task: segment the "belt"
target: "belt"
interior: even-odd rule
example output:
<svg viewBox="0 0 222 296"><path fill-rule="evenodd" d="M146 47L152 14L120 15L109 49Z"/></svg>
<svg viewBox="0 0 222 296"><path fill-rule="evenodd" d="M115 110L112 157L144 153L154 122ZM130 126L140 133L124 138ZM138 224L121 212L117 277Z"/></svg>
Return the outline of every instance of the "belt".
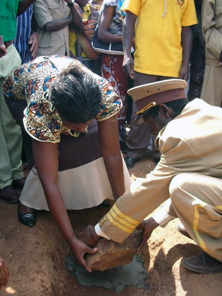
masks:
<svg viewBox="0 0 222 296"><path fill-rule="evenodd" d="M13 42L13 40L5 42L4 43L5 47L8 48Z"/></svg>

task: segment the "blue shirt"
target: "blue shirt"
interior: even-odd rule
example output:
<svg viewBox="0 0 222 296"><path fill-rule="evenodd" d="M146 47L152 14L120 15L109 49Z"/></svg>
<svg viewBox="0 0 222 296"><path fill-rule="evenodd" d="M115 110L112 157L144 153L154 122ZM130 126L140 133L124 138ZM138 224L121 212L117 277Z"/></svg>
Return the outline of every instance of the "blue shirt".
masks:
<svg viewBox="0 0 222 296"><path fill-rule="evenodd" d="M31 23L33 12L33 5L30 5L30 6L24 13L17 17L17 35L14 41L14 44L21 58L23 64L24 63L28 62L33 59L32 58L29 46L28 44L29 38L31 34Z"/></svg>

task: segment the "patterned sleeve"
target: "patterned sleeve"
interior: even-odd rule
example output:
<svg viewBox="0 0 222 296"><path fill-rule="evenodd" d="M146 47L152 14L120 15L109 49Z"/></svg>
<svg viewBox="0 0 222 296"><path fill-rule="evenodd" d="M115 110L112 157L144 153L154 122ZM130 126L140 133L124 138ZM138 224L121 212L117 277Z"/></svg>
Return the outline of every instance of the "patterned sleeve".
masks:
<svg viewBox="0 0 222 296"><path fill-rule="evenodd" d="M60 136L62 123L60 118L52 106L51 102L47 100L42 99L37 101L31 100L27 107L25 108L24 113L24 119L23 117L24 126L28 134L37 141L55 143L60 143Z"/></svg>
<svg viewBox="0 0 222 296"><path fill-rule="evenodd" d="M101 88L102 94L102 100L101 107L100 111L96 117L97 121L102 121L107 119L113 116L119 112L122 108L123 106L121 98L115 93L112 87L108 82L108 81L101 77L97 76L98 78L98 82Z"/></svg>
<svg viewBox="0 0 222 296"><path fill-rule="evenodd" d="M23 120L24 126L28 134L37 141L56 143L60 142L60 136L62 124L61 120L59 116L48 99L50 85L53 80L58 74L57 67L51 62L49 58L39 57L29 63L24 64L19 68L13 71L6 79L4 85L4 92L6 96L15 99L26 100L27 106L24 111L24 116Z"/></svg>

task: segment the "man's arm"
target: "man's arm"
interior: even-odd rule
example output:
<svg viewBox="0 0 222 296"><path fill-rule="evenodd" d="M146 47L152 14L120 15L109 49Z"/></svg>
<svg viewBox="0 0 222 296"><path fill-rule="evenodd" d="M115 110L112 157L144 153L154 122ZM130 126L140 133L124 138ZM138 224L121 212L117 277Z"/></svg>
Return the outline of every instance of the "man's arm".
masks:
<svg viewBox="0 0 222 296"><path fill-rule="evenodd" d="M123 68L126 75L133 79L134 75L133 76L134 64L133 59L131 53L131 48L133 40L135 28L135 24L137 17L136 15L128 11L127 11L124 19L123 26L123 49L124 53L123 64Z"/></svg>
<svg viewBox="0 0 222 296"><path fill-rule="evenodd" d="M179 78L181 79L188 80L189 76L189 65L192 46L193 35L191 26L182 27L181 38L181 43L183 51L182 56L182 65Z"/></svg>
<svg viewBox="0 0 222 296"><path fill-rule="evenodd" d="M214 0L208 1L210 0L205 0L203 1L202 12L202 30L206 48L209 49L218 61L222 62L222 57L221 53L222 49L222 36L220 32L218 30L216 24L215 14L216 8L216 1Z"/></svg>
<svg viewBox="0 0 222 296"><path fill-rule="evenodd" d="M76 5L72 5L70 8L72 17L72 22L75 30L79 32L82 32L83 28L82 16L80 15L75 6ZM73 1L67 0L63 0L67 3L71 3Z"/></svg>
<svg viewBox="0 0 222 296"><path fill-rule="evenodd" d="M149 218L142 221L137 228L138 229L143 231L143 238L139 248L140 251L144 245L150 237L153 231L159 226L163 227L167 225L168 222L177 217L176 213L175 212L170 199L169 199L164 203L164 207L155 213ZM106 234L102 232L100 225L99 224L99 223L94 226L88 225L86 229L83 232L79 233L79 238L86 244L93 247L100 237L102 237L108 240L110 239Z"/></svg>
<svg viewBox="0 0 222 296"><path fill-rule="evenodd" d="M73 23L76 31L81 31L83 26L81 17L77 11L74 5L69 8L71 13L70 14L66 19L56 19L55 21L50 13L48 6L42 1L37 0L34 6L34 16L36 20L39 27L44 29L46 31L57 31L62 29L66 27L70 24ZM72 1L64 0L64 2L70 2Z"/></svg>
<svg viewBox="0 0 222 296"><path fill-rule="evenodd" d="M66 19L58 20L53 20L49 22L46 23L43 27L44 30L47 31L56 31L60 30L64 28L70 24L72 23L72 15L70 16Z"/></svg>
<svg viewBox="0 0 222 296"><path fill-rule="evenodd" d="M17 16L21 15L24 11L26 11L31 4L35 2L35 0L23 0L19 2L18 7Z"/></svg>

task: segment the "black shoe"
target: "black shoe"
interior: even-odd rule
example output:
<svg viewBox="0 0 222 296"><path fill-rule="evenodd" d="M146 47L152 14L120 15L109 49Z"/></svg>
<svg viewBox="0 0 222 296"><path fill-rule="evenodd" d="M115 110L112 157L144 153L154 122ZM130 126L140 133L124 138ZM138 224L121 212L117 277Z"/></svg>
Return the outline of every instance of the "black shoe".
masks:
<svg viewBox="0 0 222 296"><path fill-rule="evenodd" d="M27 213L23 214L19 212L19 209L18 211L18 218L20 222L21 223L29 227L34 227L36 223L36 216L35 211L31 213Z"/></svg>
<svg viewBox="0 0 222 296"><path fill-rule="evenodd" d="M159 163L160 159L161 158L153 157L153 160L156 165Z"/></svg>
<svg viewBox="0 0 222 296"><path fill-rule="evenodd" d="M186 259L184 259L182 263L184 267L194 272L201 274L212 274L222 272L222 262L221 262L214 258L203 252L203 253L200 254L196 256L190 257Z"/></svg>
<svg viewBox="0 0 222 296"><path fill-rule="evenodd" d="M12 184L15 189L17 189L22 190L24 186L26 179L27 178L22 178L20 179L14 180Z"/></svg>
<svg viewBox="0 0 222 296"><path fill-rule="evenodd" d="M134 167L134 166L137 162L141 160L141 158L134 158L126 156L125 159L124 158L127 168L131 168Z"/></svg>
<svg viewBox="0 0 222 296"><path fill-rule="evenodd" d="M11 204L18 203L19 201L19 196L15 190L12 186L13 185L9 185L2 189L0 189L0 200L1 200L5 202Z"/></svg>

